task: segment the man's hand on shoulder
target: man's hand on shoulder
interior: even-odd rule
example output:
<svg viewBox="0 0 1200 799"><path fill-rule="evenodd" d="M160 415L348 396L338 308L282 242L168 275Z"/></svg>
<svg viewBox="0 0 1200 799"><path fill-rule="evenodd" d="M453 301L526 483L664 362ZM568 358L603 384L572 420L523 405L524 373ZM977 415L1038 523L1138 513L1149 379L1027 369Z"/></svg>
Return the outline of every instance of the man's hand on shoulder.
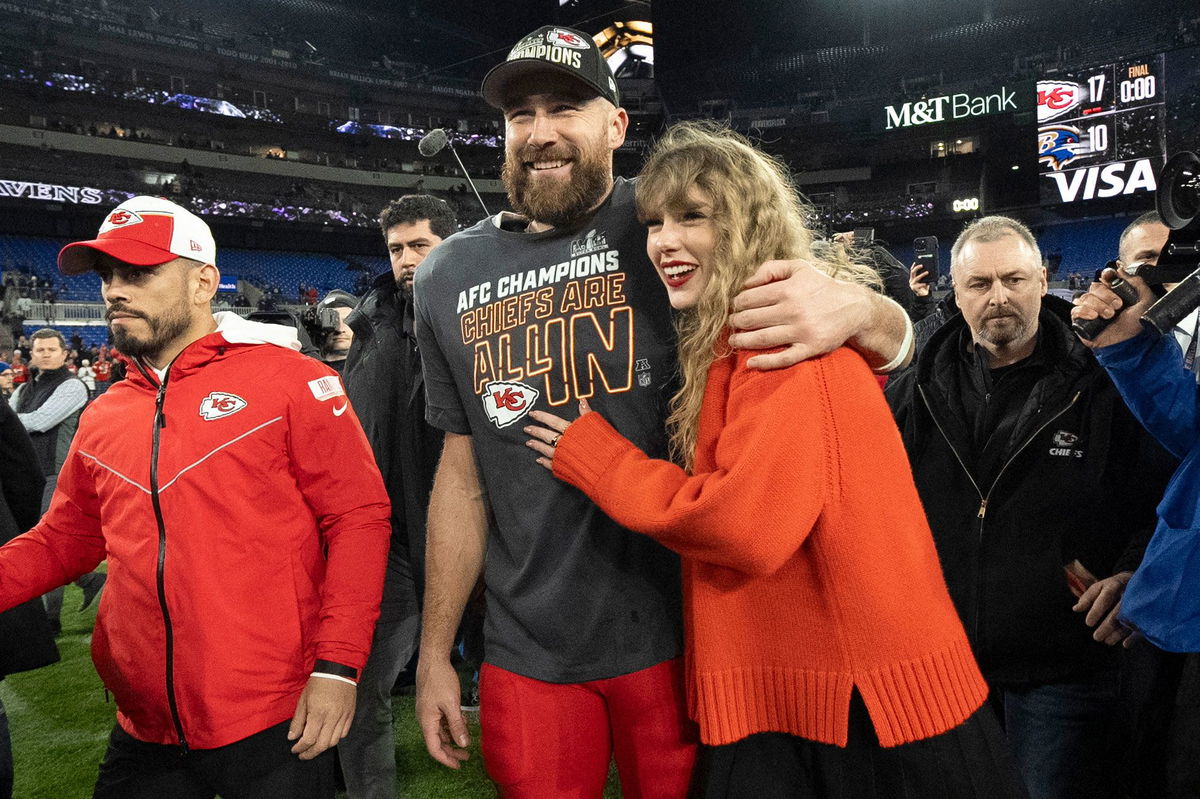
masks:
<svg viewBox="0 0 1200 799"><path fill-rule="evenodd" d="M747 362L752 368L772 369L790 366L803 360L825 354L847 343L862 353L874 368L893 360L901 348L908 322L901 307L864 286L834 279L803 259L786 261L768 261L758 269L735 299L730 322L737 332L730 339L730 345L738 349L767 349L783 347L782 351L753 357Z"/></svg>
<svg viewBox="0 0 1200 799"><path fill-rule="evenodd" d="M302 760L313 759L336 744L348 734L355 709L356 695L356 686L343 680L311 676L301 695L288 734L288 739L296 742L290 750Z"/></svg>

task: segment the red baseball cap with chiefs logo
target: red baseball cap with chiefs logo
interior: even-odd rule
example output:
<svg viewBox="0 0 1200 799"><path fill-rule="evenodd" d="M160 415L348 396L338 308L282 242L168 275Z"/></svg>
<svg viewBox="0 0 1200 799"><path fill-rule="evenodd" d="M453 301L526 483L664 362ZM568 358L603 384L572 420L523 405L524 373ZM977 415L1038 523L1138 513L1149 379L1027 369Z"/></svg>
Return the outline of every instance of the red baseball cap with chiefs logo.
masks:
<svg viewBox="0 0 1200 799"><path fill-rule="evenodd" d="M136 266L157 266L180 257L215 265L216 251L214 239L208 225L198 216L165 198L138 196L126 201L110 212L101 226L96 239L68 244L58 255L59 270L66 274L78 274L93 270L97 261L97 253L104 253L122 262Z"/></svg>

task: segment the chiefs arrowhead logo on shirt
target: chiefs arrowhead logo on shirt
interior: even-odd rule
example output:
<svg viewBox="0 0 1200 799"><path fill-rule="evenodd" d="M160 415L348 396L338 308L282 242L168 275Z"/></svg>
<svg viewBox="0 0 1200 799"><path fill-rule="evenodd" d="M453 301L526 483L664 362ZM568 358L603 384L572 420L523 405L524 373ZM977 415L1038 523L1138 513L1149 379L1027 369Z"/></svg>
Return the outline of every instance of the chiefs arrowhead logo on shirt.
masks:
<svg viewBox="0 0 1200 799"><path fill-rule="evenodd" d="M200 404L199 413L203 419L210 421L229 416L247 407L247 402L239 396L224 392L215 391L206 396Z"/></svg>
<svg viewBox="0 0 1200 799"><path fill-rule="evenodd" d="M526 415L536 402L541 392L521 382L493 381L487 384L482 398L485 411L489 419L499 428L507 427Z"/></svg>
<svg viewBox="0 0 1200 799"><path fill-rule="evenodd" d="M1060 430L1053 434L1052 440L1053 446L1048 450L1051 456L1081 458L1085 455L1084 450L1075 448L1080 439L1079 435L1065 430Z"/></svg>

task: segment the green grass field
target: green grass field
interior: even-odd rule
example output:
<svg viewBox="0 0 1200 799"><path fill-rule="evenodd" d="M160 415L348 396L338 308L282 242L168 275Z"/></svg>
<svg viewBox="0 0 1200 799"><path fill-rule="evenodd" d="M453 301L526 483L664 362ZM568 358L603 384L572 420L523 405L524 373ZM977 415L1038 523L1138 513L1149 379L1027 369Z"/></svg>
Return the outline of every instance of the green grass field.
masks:
<svg viewBox="0 0 1200 799"><path fill-rule="evenodd" d="M40 670L10 676L0 682L0 695L9 716L15 763L14 799L86 799L90 797L98 766L115 718L115 704L107 697L90 661L89 647L96 606L83 613L76 612L83 598L78 588L70 584L66 590L62 620L64 633L58 640L62 662ZM457 773L435 763L426 753L414 714L413 696L400 695L394 701L398 771L397 796L407 799L485 799L497 794L484 773L478 747L479 734L477 714L468 714L472 729L472 757ZM615 799L621 795L611 774L605 799Z"/></svg>

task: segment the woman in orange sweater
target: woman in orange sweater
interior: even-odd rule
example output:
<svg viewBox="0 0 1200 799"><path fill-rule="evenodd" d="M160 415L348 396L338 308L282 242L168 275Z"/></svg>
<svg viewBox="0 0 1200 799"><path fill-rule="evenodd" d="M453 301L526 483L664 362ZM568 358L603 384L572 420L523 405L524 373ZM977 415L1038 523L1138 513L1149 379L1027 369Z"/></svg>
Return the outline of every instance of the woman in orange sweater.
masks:
<svg viewBox="0 0 1200 799"><path fill-rule="evenodd" d="M649 459L582 401L576 422L535 411L529 442L555 476L580 488L618 523L659 540L682 555L685 599L685 653L689 710L708 749L706 787L709 797L918 797L922 799L1024 796L995 719L983 704L987 690L945 587L932 540L891 414L866 362L848 347L778 372L753 370L727 343L733 297L757 264L773 259L812 257L804 210L783 166L729 130L687 123L669 130L651 154L637 186L639 213L648 226L647 249L676 309L682 384L673 399L669 426L676 463ZM874 277L845 264L823 266L837 277L867 281Z"/></svg>

